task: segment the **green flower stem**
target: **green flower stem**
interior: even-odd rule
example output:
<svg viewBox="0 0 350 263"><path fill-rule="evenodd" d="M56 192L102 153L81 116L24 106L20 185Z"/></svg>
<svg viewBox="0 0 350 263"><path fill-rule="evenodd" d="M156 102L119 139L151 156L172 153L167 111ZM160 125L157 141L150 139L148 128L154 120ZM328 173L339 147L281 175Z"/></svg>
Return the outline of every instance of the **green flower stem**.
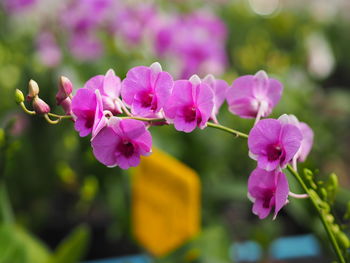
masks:
<svg viewBox="0 0 350 263"><path fill-rule="evenodd" d="M327 221L323 212L317 203L317 199L316 201L314 195L310 194L309 188L308 188L299 174L293 169L291 165L287 165L287 169L297 180L307 194L308 194L313 205L316 209L323 225L325 229L330 240L336 255L340 263L346 263L346 262L343 256L337 241Z"/></svg>
<svg viewBox="0 0 350 263"><path fill-rule="evenodd" d="M225 126L224 126L210 122L206 122L207 126L210 127L228 132L229 133L233 134L238 137L248 138L248 135L244 133L234 130ZM166 119L162 118L147 118L131 116L126 116L128 117L119 117L122 119L133 119L137 120L150 122L157 121L166 121Z"/></svg>
<svg viewBox="0 0 350 263"><path fill-rule="evenodd" d="M234 135L238 137L246 138L247 140L248 136L248 135L244 133L240 132L236 130L234 130L225 126L219 125L220 124L215 124L211 122L207 122L207 126L210 127L225 131Z"/></svg>
<svg viewBox="0 0 350 263"><path fill-rule="evenodd" d="M117 115L118 118L123 119L133 119L142 121L151 122L157 122L166 121L166 119L162 118L146 118L133 116L129 116L119 117Z"/></svg>
<svg viewBox="0 0 350 263"><path fill-rule="evenodd" d="M20 105L24 112L31 115L35 115L36 114L35 111L32 111L28 110L23 102L21 102Z"/></svg>
<svg viewBox="0 0 350 263"><path fill-rule="evenodd" d="M72 116L68 115L60 115L52 113L47 113L48 116L56 118L60 120L63 119L72 119ZM28 110L25 105L24 102L21 102L20 105L24 112L30 115L36 115L36 112L34 111Z"/></svg>
<svg viewBox="0 0 350 263"><path fill-rule="evenodd" d="M61 120L62 119L72 119L72 116L68 115L60 115L52 113L48 113L48 116L57 118Z"/></svg>

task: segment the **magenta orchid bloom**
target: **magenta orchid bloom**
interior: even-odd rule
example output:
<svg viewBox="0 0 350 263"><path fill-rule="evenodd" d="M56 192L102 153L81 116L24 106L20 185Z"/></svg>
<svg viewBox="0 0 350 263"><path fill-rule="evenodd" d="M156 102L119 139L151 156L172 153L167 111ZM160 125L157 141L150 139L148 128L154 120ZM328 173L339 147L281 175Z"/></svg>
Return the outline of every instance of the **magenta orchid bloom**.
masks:
<svg viewBox="0 0 350 263"><path fill-rule="evenodd" d="M289 188L287 179L284 173L278 170L272 171L269 172L259 168L256 168L251 174L248 180L248 196L250 200L254 203L252 210L254 214L259 216L260 219L263 219L267 217L274 207L274 220L278 213L284 205L286 205L288 201Z"/></svg>
<svg viewBox="0 0 350 263"><path fill-rule="evenodd" d="M120 99L119 99L121 87L121 81L119 77L115 75L115 72L111 69L104 75L98 75L90 79L85 83L84 88L92 90L99 90L102 97L103 107L104 110L107 110L114 114L118 114L122 113Z"/></svg>
<svg viewBox="0 0 350 263"><path fill-rule="evenodd" d="M278 80L268 77L265 71L260 71L253 75L248 75L237 78L227 92L227 100L230 112L244 118L256 118L259 114L259 117L266 117L271 114L273 108L280 100L283 88L282 84Z"/></svg>
<svg viewBox="0 0 350 263"><path fill-rule="evenodd" d="M156 62L149 67L141 66L135 67L128 71L126 78L123 80L121 94L123 100L131 109L132 114L145 117L155 117L165 105L171 93L174 83L172 76L168 72L162 71L161 65Z"/></svg>
<svg viewBox="0 0 350 263"><path fill-rule="evenodd" d="M217 118L216 116L219 112L219 110L225 100L228 87L229 87L226 81L218 79L215 79L214 75L209 74L201 81L206 84L212 89L214 96L214 105L211 117L212 120L217 123Z"/></svg>
<svg viewBox="0 0 350 263"><path fill-rule="evenodd" d="M125 169L136 166L140 163L140 155L148 155L151 153L152 139L150 132L146 129L145 124L141 121L130 119L124 119L122 120L116 117L111 117L109 120L108 125L101 129L99 133L93 138L91 142L94 154L98 161L109 167L119 166L120 168Z"/></svg>
<svg viewBox="0 0 350 263"><path fill-rule="evenodd" d="M97 134L102 127L103 127L106 120L105 119L103 111L102 99L99 90L94 91L86 88L82 88L77 91L76 95L72 98L72 111L76 119L75 122L75 127L76 131L78 131L80 136L84 137L91 133L93 136Z"/></svg>
<svg viewBox="0 0 350 263"><path fill-rule="evenodd" d="M175 81L173 91L164 110L165 115L169 122L173 122L176 130L180 131L189 132L193 131L197 126L202 129L206 127L206 123L209 119L212 113L214 105L214 96L213 92L209 86L201 81L197 75L193 75L189 80L181 80Z"/></svg>
<svg viewBox="0 0 350 263"><path fill-rule="evenodd" d="M287 123L296 125L299 129L303 137L300 148L294 157L296 161L303 162L305 161L308 155L311 150L313 143L314 134L312 129L305 123L300 121L293 115L282 114L284 115L280 116L278 120L284 123Z"/></svg>
<svg viewBox="0 0 350 263"><path fill-rule="evenodd" d="M278 120L272 119L265 119L259 121L252 129L249 134L248 141L249 153L251 158L257 160L259 168L269 171L275 170L279 167L284 168L293 158L300 148L303 137L298 127L293 124L285 124Z"/></svg>

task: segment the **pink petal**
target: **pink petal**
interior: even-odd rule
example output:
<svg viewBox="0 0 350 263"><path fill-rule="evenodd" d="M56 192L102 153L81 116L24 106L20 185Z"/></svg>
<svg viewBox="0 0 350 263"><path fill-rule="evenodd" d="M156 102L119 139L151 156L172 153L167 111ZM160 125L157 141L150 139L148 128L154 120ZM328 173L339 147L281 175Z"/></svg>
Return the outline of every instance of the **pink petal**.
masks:
<svg viewBox="0 0 350 263"><path fill-rule="evenodd" d="M185 106L189 105L193 105L192 90L192 84L187 80L179 80L174 82L174 87L171 95L168 100L167 104L164 107L164 112L166 117L170 119L175 119L178 110L179 110Z"/></svg>
<svg viewBox="0 0 350 263"><path fill-rule="evenodd" d="M158 112L165 105L169 98L171 94L173 88L174 82L172 77L169 73L165 72L160 72L157 79L155 83L155 92L157 99L157 108L156 112Z"/></svg>
<svg viewBox="0 0 350 263"><path fill-rule="evenodd" d="M115 75L115 73L111 68L110 71L109 69L104 77L103 84L103 95L105 95L111 98L115 99L119 97L120 93L121 85L121 81L119 77Z"/></svg>
<svg viewBox="0 0 350 263"><path fill-rule="evenodd" d="M93 150L93 152L97 160L107 166L113 166L117 165L117 161L115 157L115 150L116 146L120 143L121 137L117 136L113 129L110 127L105 127L93 138L91 142Z"/></svg>
<svg viewBox="0 0 350 263"><path fill-rule="evenodd" d="M249 134L248 141L248 145L249 149L252 153L257 155L264 154L267 147L267 146L275 143L278 142L280 135L281 129L281 125L279 121L274 119L263 119L265 120L260 120L251 130Z"/></svg>
<svg viewBox="0 0 350 263"><path fill-rule="evenodd" d="M122 81L121 95L126 104L130 106L132 105L135 94L140 91L149 89L151 71L148 67L143 66L139 66L133 68L128 71L126 78Z"/></svg>
<svg viewBox="0 0 350 263"><path fill-rule="evenodd" d="M188 133L193 131L196 127L197 125L196 120L192 121L193 122L188 122L186 121L184 116L181 114L181 110L176 116L174 120L174 126L176 130L181 131Z"/></svg>
<svg viewBox="0 0 350 263"><path fill-rule="evenodd" d="M284 173L280 172L278 172L277 177L277 181L275 195L275 206L274 219L277 215L277 214L286 203L288 198L289 191L289 187L287 179Z"/></svg>
<svg viewBox="0 0 350 263"><path fill-rule="evenodd" d="M203 83L196 87L196 103L197 107L200 112L201 116L201 121L199 125L200 128L203 128L210 117L213 110L214 104L214 96L213 92L210 87L207 84Z"/></svg>
<svg viewBox="0 0 350 263"><path fill-rule="evenodd" d="M283 86L278 80L270 78L269 80L269 84L267 92L267 96L269 99L271 103L271 105L269 106L274 107L280 101L283 89Z"/></svg>
<svg viewBox="0 0 350 263"><path fill-rule="evenodd" d="M299 124L299 128L303 136L303 140L302 140L299 154L298 161L300 162L304 162L306 159L308 155L311 150L313 143L314 134L312 130L306 123L300 122Z"/></svg>
<svg viewBox="0 0 350 263"><path fill-rule="evenodd" d="M284 166L291 161L299 149L301 145L301 142L303 138L301 133L298 127L294 125L290 124L284 124L281 131L281 135L280 139L282 143L284 151L285 151L285 157L283 163L281 163L282 168Z"/></svg>

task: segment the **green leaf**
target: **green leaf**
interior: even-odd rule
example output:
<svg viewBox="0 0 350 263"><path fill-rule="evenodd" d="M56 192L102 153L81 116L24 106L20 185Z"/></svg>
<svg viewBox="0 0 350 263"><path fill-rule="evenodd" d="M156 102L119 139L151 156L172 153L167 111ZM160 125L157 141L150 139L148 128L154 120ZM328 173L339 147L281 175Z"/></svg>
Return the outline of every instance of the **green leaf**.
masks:
<svg viewBox="0 0 350 263"><path fill-rule="evenodd" d="M0 263L30 263L34 262L39 263L44 263L48 260L50 255L48 249L38 240L20 227L14 224L7 223L0 225Z"/></svg>
<svg viewBox="0 0 350 263"><path fill-rule="evenodd" d="M85 225L81 225L74 229L72 233L67 237L63 240L54 253L53 257L47 262L52 263L75 263L80 261L84 255L89 243L90 237L90 232L89 228Z"/></svg>

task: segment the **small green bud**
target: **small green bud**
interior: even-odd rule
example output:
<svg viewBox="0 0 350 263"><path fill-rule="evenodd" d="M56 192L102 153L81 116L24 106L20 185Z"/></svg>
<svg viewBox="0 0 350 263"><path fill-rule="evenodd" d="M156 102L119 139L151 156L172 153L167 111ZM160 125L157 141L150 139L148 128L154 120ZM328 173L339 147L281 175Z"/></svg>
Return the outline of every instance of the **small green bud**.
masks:
<svg viewBox="0 0 350 263"><path fill-rule="evenodd" d="M334 221L334 216L330 214L326 214L328 215L325 215L325 217L328 223L332 224Z"/></svg>
<svg viewBox="0 0 350 263"><path fill-rule="evenodd" d="M321 188L320 189L320 194L323 200L327 200L327 195L328 197L327 190L323 187Z"/></svg>
<svg viewBox="0 0 350 263"><path fill-rule="evenodd" d="M328 184L334 188L336 190L338 187L338 178L336 174L334 173L332 173L329 177L328 182L327 180L327 184Z"/></svg>
<svg viewBox="0 0 350 263"><path fill-rule="evenodd" d="M350 246L350 241L346 234L345 234L342 232L338 232L336 235L336 237L339 243L344 249L348 249Z"/></svg>
<svg viewBox="0 0 350 263"><path fill-rule="evenodd" d="M328 197L327 197L329 202L332 203L334 202L338 188L338 178L336 174L334 173L332 173L329 177L325 185L327 191Z"/></svg>
<svg viewBox="0 0 350 263"><path fill-rule="evenodd" d="M24 95L22 91L18 89L16 89L15 92L15 100L17 104L19 104L23 102L24 102L25 98L24 99Z"/></svg>
<svg viewBox="0 0 350 263"><path fill-rule="evenodd" d="M332 226L331 224L332 232L337 235L342 232L339 231L341 230L340 229L339 225L335 224L333 224Z"/></svg>
<svg viewBox="0 0 350 263"><path fill-rule="evenodd" d="M312 171L306 168L302 171L304 172L304 176L306 180L311 187L312 188L316 190L317 189L317 185L315 184L314 179L313 181L314 176Z"/></svg>

